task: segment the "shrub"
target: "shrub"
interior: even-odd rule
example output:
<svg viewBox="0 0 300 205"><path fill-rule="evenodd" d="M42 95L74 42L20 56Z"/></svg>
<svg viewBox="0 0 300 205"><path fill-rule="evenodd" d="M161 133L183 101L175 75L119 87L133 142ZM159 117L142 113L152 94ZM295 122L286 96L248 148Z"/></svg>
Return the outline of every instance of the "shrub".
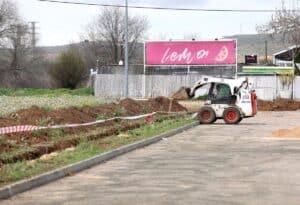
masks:
<svg viewBox="0 0 300 205"><path fill-rule="evenodd" d="M75 89L78 84L82 79L85 73L84 62L81 55L77 52L71 49L67 51L62 53L61 53L57 61L52 67L50 70L50 74L53 80L57 83L59 87L74 89Z"/></svg>

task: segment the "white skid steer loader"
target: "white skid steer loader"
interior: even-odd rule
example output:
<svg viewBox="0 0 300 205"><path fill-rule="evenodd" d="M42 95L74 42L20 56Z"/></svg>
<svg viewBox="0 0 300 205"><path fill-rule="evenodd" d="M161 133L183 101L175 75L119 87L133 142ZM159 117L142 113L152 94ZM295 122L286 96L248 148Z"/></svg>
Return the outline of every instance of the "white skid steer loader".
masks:
<svg viewBox="0 0 300 205"><path fill-rule="evenodd" d="M206 100L204 106L201 107L198 113L198 118L201 124L209 124L213 123L218 119L223 119L228 124L238 124L243 118L254 117L257 112L257 108L256 95L251 85L246 78L233 79L215 78L216 77L203 76L194 86L193 88L186 88L186 91L190 99L191 98L197 99L201 98Z"/></svg>

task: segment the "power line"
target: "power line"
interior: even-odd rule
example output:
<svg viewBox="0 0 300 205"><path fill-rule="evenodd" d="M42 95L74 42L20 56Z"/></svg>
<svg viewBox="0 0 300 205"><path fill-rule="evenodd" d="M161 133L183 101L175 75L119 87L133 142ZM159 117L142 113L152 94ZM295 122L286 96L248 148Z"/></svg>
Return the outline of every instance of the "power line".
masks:
<svg viewBox="0 0 300 205"><path fill-rule="evenodd" d="M209 12L227 12L246 13L258 13L275 12L279 10L274 9L215 9L195 8L186 8L166 7L162 7L142 6L135 6L131 5L127 8L140 9L158 10L162 10L181 11L190 11ZM107 7L124 8L126 7L125 5L111 4L88 3L64 1L50 0L38 0L38 1L55 3L68 4L78 5L95 6ZM294 12L299 12L300 10L296 9L287 10L287 11Z"/></svg>

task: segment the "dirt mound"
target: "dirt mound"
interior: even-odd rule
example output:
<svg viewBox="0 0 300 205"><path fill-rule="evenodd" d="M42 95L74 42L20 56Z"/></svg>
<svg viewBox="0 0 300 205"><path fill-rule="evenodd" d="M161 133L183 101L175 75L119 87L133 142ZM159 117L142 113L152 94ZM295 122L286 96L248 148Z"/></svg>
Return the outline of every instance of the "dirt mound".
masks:
<svg viewBox="0 0 300 205"><path fill-rule="evenodd" d="M263 111L292 111L300 109L300 102L288 99L278 99L274 101L266 101L258 100L258 110Z"/></svg>
<svg viewBox="0 0 300 205"><path fill-rule="evenodd" d="M108 103L110 104L105 104L97 106L92 107L90 106L85 106L80 109L80 110L88 115L93 116L91 117L97 118L102 116L103 118L107 118L113 116L114 111L116 110L117 106L115 103Z"/></svg>
<svg viewBox="0 0 300 205"><path fill-rule="evenodd" d="M83 110L72 107L71 108L67 108L63 109L55 110L49 113L48 117L56 123L62 124L63 123L81 123L90 122L95 120L95 117L92 116L86 113L85 113L81 111Z"/></svg>
<svg viewBox="0 0 300 205"><path fill-rule="evenodd" d="M137 115L142 113L146 113L158 111L169 112L169 111L174 112L178 112L187 111L187 109L174 100L171 100L168 98L160 96L162 97L152 98L146 101L136 101L132 99L128 98L121 101L120 104L121 108L124 110L127 115Z"/></svg>
<svg viewBox="0 0 300 205"><path fill-rule="evenodd" d="M123 109L124 114L129 115L137 115L143 113L143 111L145 111L146 107L144 110L144 105L141 104L143 103L139 103L139 102L129 98L127 98L123 100L120 103L120 105Z"/></svg>
<svg viewBox="0 0 300 205"><path fill-rule="evenodd" d="M16 124L35 124L41 119L47 118L47 111L41 108L36 106L33 106L28 109L23 109L11 114L7 120L14 120L18 123Z"/></svg>
<svg viewBox="0 0 300 205"><path fill-rule="evenodd" d="M185 100L189 99L189 96L188 95L185 87L181 87L180 89L173 94L171 98L175 99L176 100Z"/></svg>
<svg viewBox="0 0 300 205"><path fill-rule="evenodd" d="M179 112L186 111L188 110L177 102L178 101L167 99L169 98L164 97L160 96L162 97L153 98L148 100L147 104L151 111L155 111L174 112Z"/></svg>
<svg viewBox="0 0 300 205"><path fill-rule="evenodd" d="M288 129L281 129L276 131L272 133L274 137L285 138L285 137L288 138L300 138L300 127L294 127L296 128Z"/></svg>

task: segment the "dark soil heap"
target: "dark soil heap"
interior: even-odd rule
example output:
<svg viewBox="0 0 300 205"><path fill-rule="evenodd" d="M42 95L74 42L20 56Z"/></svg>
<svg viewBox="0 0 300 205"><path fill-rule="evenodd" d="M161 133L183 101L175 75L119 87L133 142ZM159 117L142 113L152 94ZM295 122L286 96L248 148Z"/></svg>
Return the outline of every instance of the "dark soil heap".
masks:
<svg viewBox="0 0 300 205"><path fill-rule="evenodd" d="M258 100L258 110L261 111L292 111L300 109L300 102L288 99L278 99L274 101L266 101Z"/></svg>

